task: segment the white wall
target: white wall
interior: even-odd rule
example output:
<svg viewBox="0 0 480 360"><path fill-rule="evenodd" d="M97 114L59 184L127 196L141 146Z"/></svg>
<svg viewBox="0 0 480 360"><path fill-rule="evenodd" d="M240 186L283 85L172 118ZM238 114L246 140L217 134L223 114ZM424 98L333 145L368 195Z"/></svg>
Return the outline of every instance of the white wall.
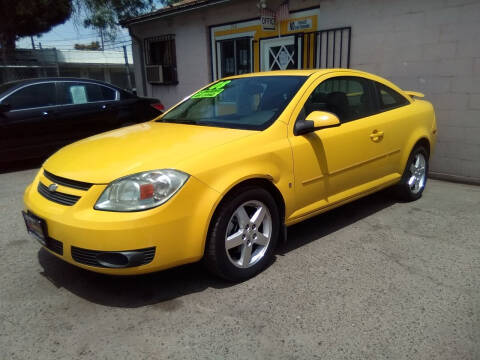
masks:
<svg viewBox="0 0 480 360"><path fill-rule="evenodd" d="M480 183L480 0L312 0L298 1L290 0L290 10L306 8L320 4L320 30L343 26L352 26L351 67L369 71L388 78L404 89L422 91L435 106L439 130L437 149L431 163L431 171L441 173ZM133 31L142 37L176 33L177 60L179 85L173 86L148 86L148 94L160 98L168 107L201 86L209 82L211 78L211 71L208 34L208 26L257 17L256 0L237 0L230 4L203 9L165 20L152 21L134 26ZM267 0L270 6L275 7L282 0ZM139 64L139 59L134 50L135 63Z"/></svg>

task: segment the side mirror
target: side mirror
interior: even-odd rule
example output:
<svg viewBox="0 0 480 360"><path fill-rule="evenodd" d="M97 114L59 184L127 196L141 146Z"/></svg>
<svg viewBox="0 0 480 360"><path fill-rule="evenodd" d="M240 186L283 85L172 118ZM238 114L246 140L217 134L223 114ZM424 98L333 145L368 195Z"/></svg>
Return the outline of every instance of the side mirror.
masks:
<svg viewBox="0 0 480 360"><path fill-rule="evenodd" d="M11 109L11 105L9 104L0 104L0 113L4 113L10 111Z"/></svg>
<svg viewBox="0 0 480 360"><path fill-rule="evenodd" d="M340 121L338 117L334 114L329 112L321 111L313 111L307 116L305 120L296 122L294 128L294 135L301 135L325 128L336 127L341 125Z"/></svg>

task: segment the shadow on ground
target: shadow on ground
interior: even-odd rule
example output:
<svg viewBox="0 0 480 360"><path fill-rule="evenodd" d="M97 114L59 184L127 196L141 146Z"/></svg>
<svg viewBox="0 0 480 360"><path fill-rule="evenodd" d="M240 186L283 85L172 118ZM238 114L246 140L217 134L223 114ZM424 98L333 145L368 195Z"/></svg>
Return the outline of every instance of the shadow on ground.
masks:
<svg viewBox="0 0 480 360"><path fill-rule="evenodd" d="M42 248L38 254L39 261L44 270L41 274L51 281L57 288L63 288L91 302L107 306L133 308L151 305L155 305L170 310L176 306L176 298L189 294L203 291L207 288L220 289L235 285L219 279L208 273L200 263L187 265L172 269L152 274L130 277L120 277L108 276L87 271L76 267L62 261ZM290 227L288 231L288 243L279 245L277 254L283 256L313 241L320 241L332 233L367 217L395 203L389 191L382 191Z"/></svg>

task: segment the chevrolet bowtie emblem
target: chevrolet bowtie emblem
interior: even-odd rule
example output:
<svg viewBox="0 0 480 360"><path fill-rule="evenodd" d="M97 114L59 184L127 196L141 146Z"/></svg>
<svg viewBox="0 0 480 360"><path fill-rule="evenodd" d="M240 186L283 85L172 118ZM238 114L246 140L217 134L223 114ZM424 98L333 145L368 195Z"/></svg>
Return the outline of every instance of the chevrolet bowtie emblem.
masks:
<svg viewBox="0 0 480 360"><path fill-rule="evenodd" d="M55 192L57 190L58 186L57 184L53 183L50 186L49 184L48 190L51 192Z"/></svg>

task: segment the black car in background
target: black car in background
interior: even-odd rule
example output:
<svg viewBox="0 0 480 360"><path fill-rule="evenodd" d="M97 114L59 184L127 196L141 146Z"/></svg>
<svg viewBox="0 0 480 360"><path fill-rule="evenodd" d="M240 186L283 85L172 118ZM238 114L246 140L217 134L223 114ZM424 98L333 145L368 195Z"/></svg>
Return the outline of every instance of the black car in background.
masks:
<svg viewBox="0 0 480 360"><path fill-rule="evenodd" d="M152 119L161 114L163 106L157 99L142 98L109 84L94 80L75 78L41 78L11 82L0 85L0 170L8 164L16 163L20 160L45 158L63 146L83 138L99 133L131 124L144 122Z"/></svg>

